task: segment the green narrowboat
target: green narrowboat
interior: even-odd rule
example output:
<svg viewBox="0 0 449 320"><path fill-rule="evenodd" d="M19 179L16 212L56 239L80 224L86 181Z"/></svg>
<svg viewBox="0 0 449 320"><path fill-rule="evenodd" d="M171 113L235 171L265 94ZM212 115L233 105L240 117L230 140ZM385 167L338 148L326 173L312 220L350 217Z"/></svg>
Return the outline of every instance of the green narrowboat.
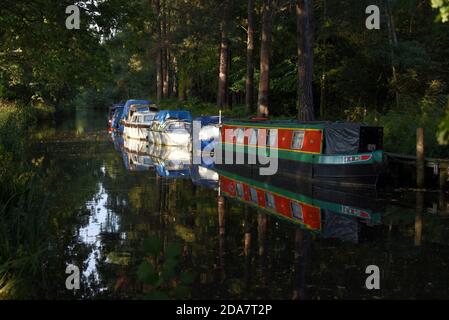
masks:
<svg viewBox="0 0 449 320"><path fill-rule="evenodd" d="M228 154L232 153L231 158L236 159L238 155L246 157L263 154L267 157L276 157L278 166L277 170L293 176L298 176L317 182L349 186L376 187L383 168L383 128L356 123L309 122L289 121L246 121L230 120L222 122L219 150L223 153L222 159L229 159ZM254 163L245 161L235 166L261 167L265 165L258 161ZM217 164L218 169L225 160Z"/></svg>

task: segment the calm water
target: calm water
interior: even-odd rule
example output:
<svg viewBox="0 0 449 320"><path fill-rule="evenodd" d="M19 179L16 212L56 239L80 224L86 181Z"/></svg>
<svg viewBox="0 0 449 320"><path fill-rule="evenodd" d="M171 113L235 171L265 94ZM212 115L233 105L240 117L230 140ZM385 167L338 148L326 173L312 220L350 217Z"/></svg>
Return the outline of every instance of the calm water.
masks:
<svg viewBox="0 0 449 320"><path fill-rule="evenodd" d="M126 152L120 139L113 141L105 128L106 120L104 112L78 111L76 117L54 126L49 126L33 133L29 143L29 159L43 158L41 173L49 218L48 232L51 240L42 244L45 253L40 259L43 280L34 279L24 297L59 298L122 298L127 299L167 297L202 299L316 299L449 298L449 218L447 197L437 193L418 196L411 194L370 195L353 197L333 190L326 192L292 182L275 186L273 181L253 183L245 179L245 187L272 192L278 197L295 198L302 207L289 219L229 196L236 176L218 176L214 172L163 161L167 151L156 150L159 160L137 152ZM65 267L72 263L81 269L81 289L73 293L65 288ZM369 264L380 267L380 290L366 290L366 268ZM221 181L220 197L217 178Z"/></svg>

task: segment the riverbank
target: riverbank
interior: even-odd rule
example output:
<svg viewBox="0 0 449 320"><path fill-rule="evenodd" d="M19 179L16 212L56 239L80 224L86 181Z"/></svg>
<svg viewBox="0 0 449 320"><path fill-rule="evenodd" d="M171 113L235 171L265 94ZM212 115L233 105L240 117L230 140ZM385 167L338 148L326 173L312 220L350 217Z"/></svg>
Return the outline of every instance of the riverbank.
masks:
<svg viewBox="0 0 449 320"><path fill-rule="evenodd" d="M45 212L43 202L44 194L38 186L39 174L39 169L42 159L34 159L30 162L26 161L24 152L28 130L39 122L52 116L55 111L51 108L40 106L36 107L24 106L14 103L0 102L0 182L1 186L0 195L0 299L23 294L28 289L23 285L40 270L40 257L44 251L45 240L48 233L48 216Z"/></svg>

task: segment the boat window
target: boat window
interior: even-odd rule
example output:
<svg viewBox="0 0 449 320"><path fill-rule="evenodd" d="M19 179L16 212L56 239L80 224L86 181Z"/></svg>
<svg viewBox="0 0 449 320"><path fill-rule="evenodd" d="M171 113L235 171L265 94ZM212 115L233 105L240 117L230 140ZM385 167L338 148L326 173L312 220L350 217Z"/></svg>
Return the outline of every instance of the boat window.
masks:
<svg viewBox="0 0 449 320"><path fill-rule="evenodd" d="M297 202L291 202L291 205L292 215L294 219L299 219L297 220L303 221L303 214L301 205Z"/></svg>
<svg viewBox="0 0 449 320"><path fill-rule="evenodd" d="M237 196L241 198L243 198L244 194L243 187L243 185L239 183L236 186Z"/></svg>
<svg viewBox="0 0 449 320"><path fill-rule="evenodd" d="M235 134L237 138L236 143L239 144L243 144L244 142L244 130L240 128L238 128L237 130L236 128Z"/></svg>
<svg viewBox="0 0 449 320"><path fill-rule="evenodd" d="M249 141L250 146L251 145L257 145L258 137L258 129L252 129Z"/></svg>
<svg viewBox="0 0 449 320"><path fill-rule="evenodd" d="M256 189L252 188L250 188L250 195L251 201L257 204L258 202L258 197Z"/></svg>
<svg viewBox="0 0 449 320"><path fill-rule="evenodd" d="M275 202L274 195L270 193L266 192L268 193L265 193L266 206L269 208L274 209L275 209Z"/></svg>
<svg viewBox="0 0 449 320"><path fill-rule="evenodd" d="M152 115L148 115L144 117L144 122L149 122L153 120L154 118L154 116Z"/></svg>
<svg viewBox="0 0 449 320"><path fill-rule="evenodd" d="M184 129L184 127L183 123L179 123L179 122L177 123L173 123L168 126L168 128L169 130Z"/></svg>
<svg viewBox="0 0 449 320"><path fill-rule="evenodd" d="M294 131L293 135L291 148L294 150L298 150L302 149L304 140L305 132L306 131Z"/></svg>

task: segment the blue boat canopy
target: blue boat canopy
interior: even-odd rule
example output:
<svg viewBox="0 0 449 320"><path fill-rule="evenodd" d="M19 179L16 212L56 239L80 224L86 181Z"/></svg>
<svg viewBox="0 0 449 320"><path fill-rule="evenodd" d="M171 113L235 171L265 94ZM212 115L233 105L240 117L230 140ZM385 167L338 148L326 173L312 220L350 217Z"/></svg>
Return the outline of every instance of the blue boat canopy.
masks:
<svg viewBox="0 0 449 320"><path fill-rule="evenodd" d="M154 119L155 121L164 122L169 119L175 119L184 120L190 122L192 122L192 116L190 112L189 111L177 110L173 111L169 110L162 110L157 113Z"/></svg>
<svg viewBox="0 0 449 320"><path fill-rule="evenodd" d="M219 123L219 116L202 116L194 119L196 121L202 122L201 123L201 127L211 125L215 125Z"/></svg>
<svg viewBox="0 0 449 320"><path fill-rule="evenodd" d="M148 107L154 103L148 100L128 100L124 106L124 107L122 115L122 119L123 119L127 120L127 116L132 105L140 105L144 106L141 108L144 109L150 108ZM135 111L141 111L139 108Z"/></svg>

